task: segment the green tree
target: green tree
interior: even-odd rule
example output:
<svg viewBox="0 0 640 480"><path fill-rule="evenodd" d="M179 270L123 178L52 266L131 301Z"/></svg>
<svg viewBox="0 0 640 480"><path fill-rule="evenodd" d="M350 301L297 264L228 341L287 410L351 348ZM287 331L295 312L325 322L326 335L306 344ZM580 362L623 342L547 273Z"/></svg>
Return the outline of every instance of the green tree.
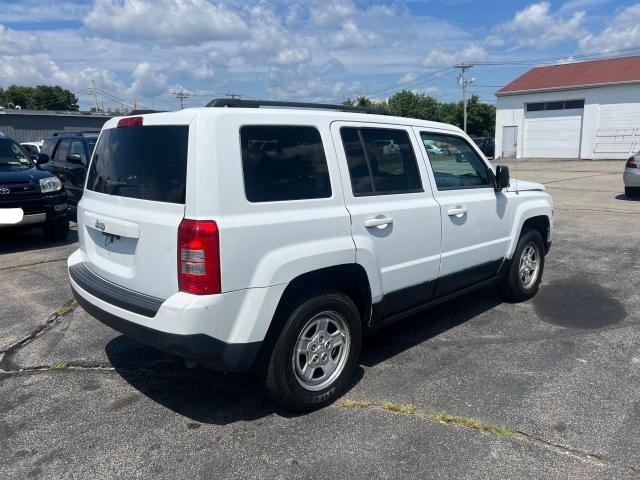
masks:
<svg viewBox="0 0 640 480"><path fill-rule="evenodd" d="M398 116L409 117L427 120L437 120L439 102L434 98L427 95L415 93L408 90L403 90L396 93L389 98L387 103L391 114Z"/></svg>
<svg viewBox="0 0 640 480"><path fill-rule="evenodd" d="M12 85L0 94L0 103L9 108L14 108L18 106L24 109L53 110L71 110L76 111L79 109L77 97L71 92L58 86L51 86L41 85L34 87L29 87Z"/></svg>

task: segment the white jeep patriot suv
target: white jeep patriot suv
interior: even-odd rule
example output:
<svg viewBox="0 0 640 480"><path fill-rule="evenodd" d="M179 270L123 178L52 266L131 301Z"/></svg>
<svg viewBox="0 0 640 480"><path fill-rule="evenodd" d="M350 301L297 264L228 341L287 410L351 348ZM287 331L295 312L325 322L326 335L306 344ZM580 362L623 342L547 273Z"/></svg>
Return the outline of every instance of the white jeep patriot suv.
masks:
<svg viewBox="0 0 640 480"><path fill-rule="evenodd" d="M272 396L288 408L305 411L334 401L349 384L359 357L363 334L494 281L512 302L529 299L537 293L552 235L552 200L541 185L510 180L507 167L493 168L474 143L459 129L451 125L353 111L341 106L222 99L211 102L209 107L110 119L102 130L88 171L85 191L78 209L79 248L68 260L70 282L77 302L98 320L139 341L212 368L227 371L255 370Z"/></svg>

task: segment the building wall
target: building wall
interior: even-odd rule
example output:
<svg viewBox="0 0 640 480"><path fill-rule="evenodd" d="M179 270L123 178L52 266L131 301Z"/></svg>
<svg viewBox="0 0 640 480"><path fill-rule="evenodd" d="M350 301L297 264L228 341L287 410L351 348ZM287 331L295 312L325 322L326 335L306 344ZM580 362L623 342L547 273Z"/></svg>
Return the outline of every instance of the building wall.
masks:
<svg viewBox="0 0 640 480"><path fill-rule="evenodd" d="M0 110L0 132L20 142L45 140L44 139L56 132L66 132L99 131L105 123L110 117L106 116L70 115L15 113L10 110Z"/></svg>
<svg viewBox="0 0 640 480"><path fill-rule="evenodd" d="M583 117L580 159L623 159L640 150L640 84L627 84L629 85L606 86L583 89L576 89L550 92L521 94L517 95L498 96L496 118L496 158L502 156L502 130L504 126L518 126L517 156L522 159L525 122L525 104L529 103L562 100L585 99L585 104Z"/></svg>

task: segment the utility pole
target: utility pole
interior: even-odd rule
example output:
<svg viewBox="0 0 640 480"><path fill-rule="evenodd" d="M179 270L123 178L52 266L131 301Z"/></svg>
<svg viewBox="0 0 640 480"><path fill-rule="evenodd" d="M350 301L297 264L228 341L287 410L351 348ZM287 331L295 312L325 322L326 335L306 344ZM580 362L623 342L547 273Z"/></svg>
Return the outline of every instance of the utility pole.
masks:
<svg viewBox="0 0 640 480"><path fill-rule="evenodd" d="M466 134L467 131L467 86L475 81L475 77L468 81L466 78L466 71L474 66L470 64L461 63L454 65L454 68L459 69L460 73L458 76L458 85L462 88L463 98L463 129Z"/></svg>
<svg viewBox="0 0 640 480"><path fill-rule="evenodd" d="M94 99L95 105L95 110L97 114L99 111L99 107L98 102L96 89L94 80L92 80L92 91Z"/></svg>
<svg viewBox="0 0 640 480"><path fill-rule="evenodd" d="M190 96L190 94L184 91L174 91L173 93L180 102L181 109L184 109L185 100L187 100Z"/></svg>

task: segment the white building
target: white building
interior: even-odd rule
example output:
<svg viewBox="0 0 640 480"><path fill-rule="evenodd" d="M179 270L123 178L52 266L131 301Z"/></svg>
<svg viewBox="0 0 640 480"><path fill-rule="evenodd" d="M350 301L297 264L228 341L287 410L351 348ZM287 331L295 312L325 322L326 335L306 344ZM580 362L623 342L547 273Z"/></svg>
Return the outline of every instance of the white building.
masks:
<svg viewBox="0 0 640 480"><path fill-rule="evenodd" d="M624 159L640 150L640 56L627 57L533 68L497 92L495 148L495 157L591 159Z"/></svg>

